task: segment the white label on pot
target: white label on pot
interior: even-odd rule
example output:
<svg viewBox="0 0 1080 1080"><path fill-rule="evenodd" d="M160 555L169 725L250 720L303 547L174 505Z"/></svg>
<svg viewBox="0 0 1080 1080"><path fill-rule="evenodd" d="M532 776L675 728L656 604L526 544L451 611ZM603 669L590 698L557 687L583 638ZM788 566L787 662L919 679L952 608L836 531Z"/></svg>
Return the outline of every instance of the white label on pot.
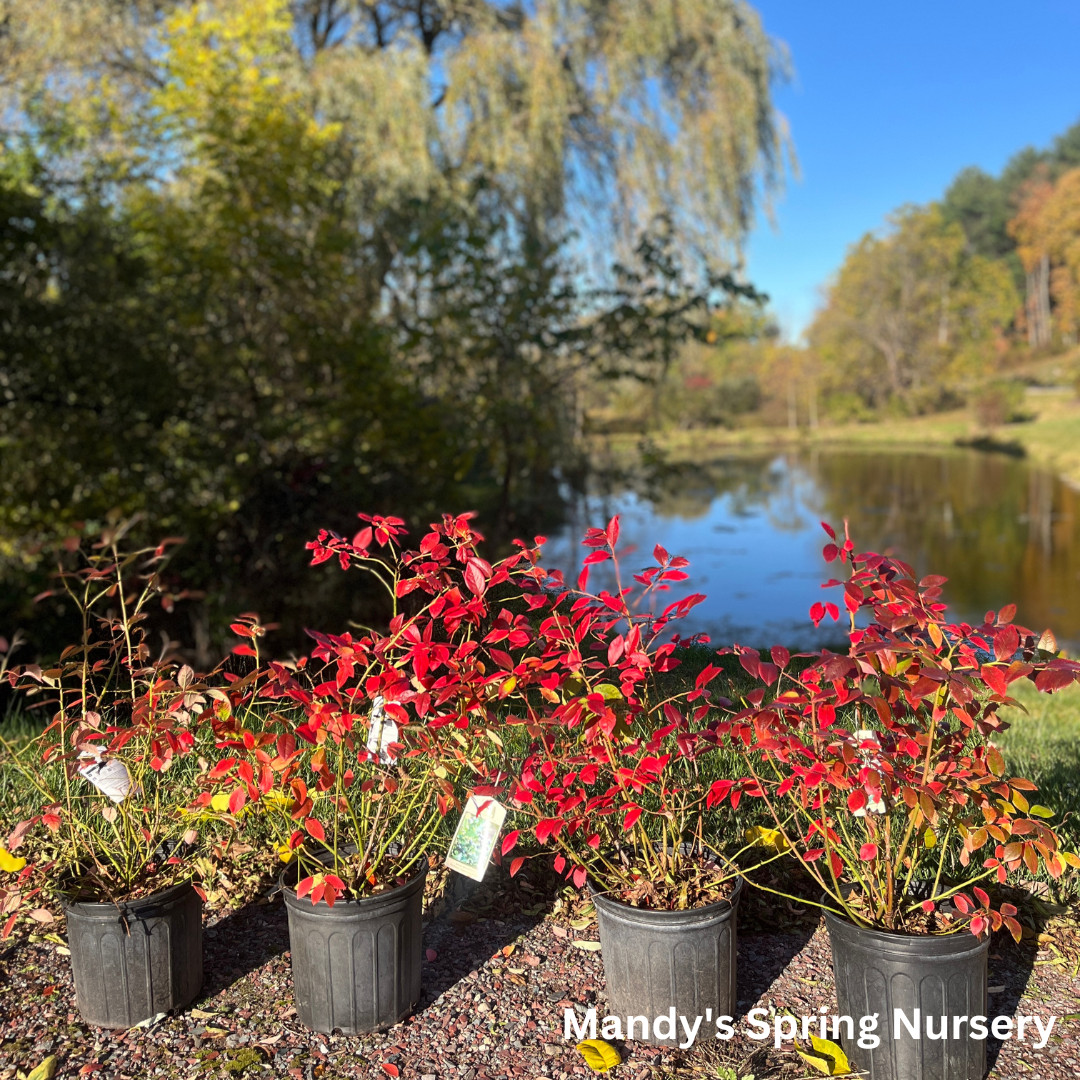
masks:
<svg viewBox="0 0 1080 1080"><path fill-rule="evenodd" d="M373 699L368 737L366 743L367 750L376 755L380 764L392 764L395 758L389 747L398 741L399 731L397 724L391 719L386 717L384 709L384 699L380 694Z"/></svg>
<svg viewBox="0 0 1080 1080"><path fill-rule="evenodd" d="M102 758L101 753L85 752L80 757L88 760L78 770L80 774L110 799L118 805L130 792L133 785L129 774L123 762L115 758Z"/></svg>
<svg viewBox="0 0 1080 1080"><path fill-rule="evenodd" d="M505 808L492 797L471 795L466 804L453 837L445 860L447 866L472 879L482 882L507 812Z"/></svg>

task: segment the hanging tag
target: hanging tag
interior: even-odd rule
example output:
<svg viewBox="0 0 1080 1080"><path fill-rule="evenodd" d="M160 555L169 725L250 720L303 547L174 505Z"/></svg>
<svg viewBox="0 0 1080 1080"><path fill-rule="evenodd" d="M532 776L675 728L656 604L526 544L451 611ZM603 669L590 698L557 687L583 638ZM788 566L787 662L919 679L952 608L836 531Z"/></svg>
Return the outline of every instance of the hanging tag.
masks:
<svg viewBox="0 0 1080 1080"><path fill-rule="evenodd" d="M380 764L391 764L396 759L388 748L393 744L398 742L399 732L398 726L393 720L386 717L384 709L384 699L380 694L373 699L368 737L366 743L367 750L376 756Z"/></svg>
<svg viewBox="0 0 1080 1080"><path fill-rule="evenodd" d="M115 803L119 804L130 792L133 785L129 774L123 762L115 758L104 759L100 751L84 751L79 757L87 763L79 767L78 772L94 786Z"/></svg>
<svg viewBox="0 0 1080 1080"><path fill-rule="evenodd" d="M883 800L879 798L875 800L869 800L865 806L853 812L855 817L865 817L867 812L882 814L886 812L886 806ZM860 743L868 741L873 742L875 746L880 746L877 733L868 729L861 729L853 733L855 739ZM878 756L864 749L860 749L859 753L864 763L880 772L880 760Z"/></svg>
<svg viewBox="0 0 1080 1080"><path fill-rule="evenodd" d="M505 808L492 797L471 795L466 804L451 842L445 861L447 866L472 879L482 882L507 812Z"/></svg>

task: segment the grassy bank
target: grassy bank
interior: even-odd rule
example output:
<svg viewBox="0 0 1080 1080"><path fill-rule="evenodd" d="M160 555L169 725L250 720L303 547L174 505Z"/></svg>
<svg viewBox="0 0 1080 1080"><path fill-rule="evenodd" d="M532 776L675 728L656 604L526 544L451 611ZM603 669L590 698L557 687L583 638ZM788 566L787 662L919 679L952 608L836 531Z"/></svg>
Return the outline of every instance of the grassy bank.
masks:
<svg viewBox="0 0 1080 1080"><path fill-rule="evenodd" d="M980 425L971 410L965 409L914 418L888 419L870 423L822 424L815 428L758 427L701 429L662 432L651 436L658 448L674 463L692 461L699 463L735 452L758 453L774 449L815 446L907 449L948 448L973 443L981 448L1013 453L1061 475L1066 480L1080 487L1080 400L1071 388L1028 390L1024 411L1030 418L1021 422L1006 424L989 431ZM640 437L636 435L611 436L611 447L616 453L636 451Z"/></svg>

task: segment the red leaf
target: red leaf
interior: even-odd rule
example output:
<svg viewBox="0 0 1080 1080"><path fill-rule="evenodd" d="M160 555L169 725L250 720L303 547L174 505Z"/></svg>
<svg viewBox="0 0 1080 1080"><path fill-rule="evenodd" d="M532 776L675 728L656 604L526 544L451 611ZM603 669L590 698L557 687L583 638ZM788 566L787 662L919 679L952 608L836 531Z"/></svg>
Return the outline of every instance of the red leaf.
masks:
<svg viewBox="0 0 1080 1080"><path fill-rule="evenodd" d="M233 654L241 656L250 656L254 657L258 655L253 648L246 644L241 644L234 647L231 651Z"/></svg>
<svg viewBox="0 0 1080 1080"><path fill-rule="evenodd" d="M823 555L826 561L831 563L833 561L839 556L839 549L836 544L830 543L823 548Z"/></svg>
<svg viewBox="0 0 1080 1080"><path fill-rule="evenodd" d="M969 898L962 893L957 893L953 899L954 904L961 913L968 914L972 909L972 904Z"/></svg>
<svg viewBox="0 0 1080 1080"><path fill-rule="evenodd" d="M561 874L563 872L566 862L565 858L560 854L554 860L554 866L556 873Z"/></svg>
<svg viewBox="0 0 1080 1080"><path fill-rule="evenodd" d="M878 852L878 846L873 843L864 843L860 849L860 859L867 862L872 861L877 858Z"/></svg>
<svg viewBox="0 0 1080 1080"><path fill-rule="evenodd" d="M573 881L576 888L580 889L584 886L587 876L585 868L579 866L574 869L573 874Z"/></svg>
<svg viewBox="0 0 1080 1080"><path fill-rule="evenodd" d="M641 816L642 808L633 804L627 811L623 824L624 831L629 831Z"/></svg>
<svg viewBox="0 0 1080 1080"><path fill-rule="evenodd" d="M239 787L234 790L230 796L228 805L230 814L237 815L246 803L247 799L246 789L243 787Z"/></svg>
<svg viewBox="0 0 1080 1080"><path fill-rule="evenodd" d="M990 903L988 894L981 888L977 886L973 886L973 892L983 908L988 908Z"/></svg>
<svg viewBox="0 0 1080 1080"><path fill-rule="evenodd" d="M525 860L525 857L517 857L512 861L509 872L511 877L515 877Z"/></svg>
<svg viewBox="0 0 1080 1080"><path fill-rule="evenodd" d="M429 948L425 952L425 956L428 962L434 962L437 958L437 954L436 950Z"/></svg>
<svg viewBox="0 0 1080 1080"><path fill-rule="evenodd" d="M865 791L861 789L857 789L848 796L847 803L848 809L854 813L864 808L867 802L867 797Z"/></svg>
<svg viewBox="0 0 1080 1080"><path fill-rule="evenodd" d="M516 845L519 835L519 830L514 830L505 837L502 844L501 851L502 855L507 855Z"/></svg>
<svg viewBox="0 0 1080 1080"><path fill-rule="evenodd" d="M310 893L314 882L314 878L310 876L298 882L296 893L298 898L303 898Z"/></svg>
<svg viewBox="0 0 1080 1080"><path fill-rule="evenodd" d="M1009 624L1015 616L1017 608L1015 604L1008 604L999 611L997 621L999 625Z"/></svg>
<svg viewBox="0 0 1080 1080"><path fill-rule="evenodd" d="M486 578L482 568L483 562L475 557L470 557L465 570L465 582L472 593L477 596L482 596L486 590L487 586Z"/></svg>
<svg viewBox="0 0 1080 1080"><path fill-rule="evenodd" d="M836 534L832 527L825 522L820 522L821 526L825 532L829 535L832 540L836 541Z"/></svg>
<svg viewBox="0 0 1080 1080"><path fill-rule="evenodd" d="M616 545L618 540L620 528L619 523L619 516L615 515L609 522L605 534L608 543L613 549Z"/></svg>
<svg viewBox="0 0 1080 1080"><path fill-rule="evenodd" d="M325 841L326 836L324 827L318 819L309 816L304 822L304 826L307 832L315 839L321 841Z"/></svg>
<svg viewBox="0 0 1080 1080"><path fill-rule="evenodd" d="M384 1062L381 1066L382 1068L390 1077L395 1078L399 1077L399 1070L397 1066L388 1062Z"/></svg>

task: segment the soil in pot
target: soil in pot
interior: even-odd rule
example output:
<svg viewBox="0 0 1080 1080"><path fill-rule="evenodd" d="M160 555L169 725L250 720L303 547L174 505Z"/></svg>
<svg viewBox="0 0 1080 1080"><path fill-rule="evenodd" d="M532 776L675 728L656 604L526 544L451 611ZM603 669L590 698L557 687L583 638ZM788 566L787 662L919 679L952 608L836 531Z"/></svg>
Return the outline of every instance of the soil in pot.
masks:
<svg viewBox="0 0 1080 1080"><path fill-rule="evenodd" d="M869 1080L982 1080L986 1070L986 1041L972 1038L968 1023L955 1024L957 1017L987 1016L987 960L990 938L979 940L966 931L945 935L913 935L863 928L831 912L824 913L830 938L840 1016L852 1016L855 1037L841 1039L854 1069L863 1071ZM857 1045L860 1017L877 1015L878 1048L861 1048ZM918 1009L918 1040L903 1023L894 1024L899 1009L912 1025ZM928 1023L935 1034L942 1031L942 1017L947 1017L947 1038L928 1038Z"/></svg>
<svg viewBox="0 0 1080 1080"><path fill-rule="evenodd" d="M679 1017L685 1017L692 1027L697 1017L706 1017L711 1009L711 1021L702 1020L703 1027L714 1022L718 1016L734 1016L736 1001L736 930L737 910L744 886L741 878L728 898L687 910L664 910L632 905L592 888L597 913L610 1014L622 1017L627 1038L662 1045L674 1045L685 1039ZM631 1030L628 1018L645 1016L648 1022L645 1033L639 1019ZM675 1025L668 1024L673 1008Z"/></svg>
<svg viewBox="0 0 1080 1080"><path fill-rule="evenodd" d="M314 905L308 897L297 898L295 886L282 882L288 915L295 1001L299 1019L310 1029L325 1033L359 1034L386 1029L411 1014L420 996L422 956L422 900L427 867L423 862L414 876L401 886L361 899L339 898L331 908L324 901Z"/></svg>
<svg viewBox="0 0 1080 1080"><path fill-rule="evenodd" d="M184 1009L201 990L203 976L202 901L190 883L181 883L141 898L122 902L64 902L68 943L79 1011L88 1023L109 1028L127 1028L160 1013Z"/></svg>

